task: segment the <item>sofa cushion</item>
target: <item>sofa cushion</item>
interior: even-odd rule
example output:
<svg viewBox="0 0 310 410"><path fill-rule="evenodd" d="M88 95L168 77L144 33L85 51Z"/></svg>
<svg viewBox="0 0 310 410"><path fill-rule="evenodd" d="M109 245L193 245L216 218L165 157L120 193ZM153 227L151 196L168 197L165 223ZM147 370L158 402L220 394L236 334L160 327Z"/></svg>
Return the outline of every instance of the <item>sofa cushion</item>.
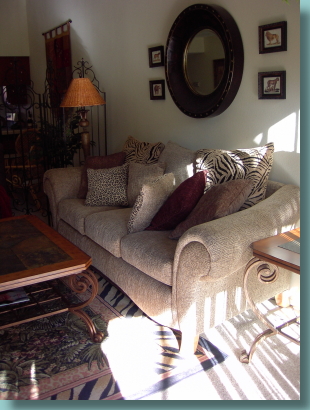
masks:
<svg viewBox="0 0 310 410"><path fill-rule="evenodd" d="M131 208L134 204L136 199L140 192L143 185L155 179L163 174L165 170L165 163L147 164L143 164L131 162L130 164L129 162L128 181L127 191L128 203Z"/></svg>
<svg viewBox="0 0 310 410"><path fill-rule="evenodd" d="M93 169L87 169L88 179L88 191L85 202L85 206L100 206L104 205L115 206L128 206L127 193L128 171L128 164L124 164L124 165L112 168L95 170Z"/></svg>
<svg viewBox="0 0 310 410"><path fill-rule="evenodd" d="M127 226L129 218L131 212L131 208L123 208L115 210L110 210L93 214L86 218L85 227L85 235L115 256L120 258L121 254L120 244L123 236L127 235Z"/></svg>
<svg viewBox="0 0 310 410"><path fill-rule="evenodd" d="M273 161L274 143L269 143L261 147L229 151L217 149L201 149L196 152L196 166L197 170L207 169L208 171L206 186L206 191L214 185L234 179L250 179L254 182L252 191L247 200L240 209L244 209L252 206L265 198L267 182Z"/></svg>
<svg viewBox="0 0 310 410"><path fill-rule="evenodd" d="M116 209L119 209L119 207L102 206L94 207L84 206L85 199L75 199L65 199L60 201L58 209L60 219L62 219L76 230L83 235L85 235L85 219L90 215L99 212Z"/></svg>
<svg viewBox="0 0 310 410"><path fill-rule="evenodd" d="M144 185L143 186L134 204L128 223L128 233L132 233L142 231L149 226L154 216L174 189L174 175L170 173L164 175L149 183Z"/></svg>
<svg viewBox="0 0 310 410"><path fill-rule="evenodd" d="M164 149L160 155L159 160L160 162L164 162L166 165L165 173L173 173L175 177L175 187L179 186L183 181L194 175L195 159L195 151L185 148L169 140Z"/></svg>
<svg viewBox="0 0 310 410"><path fill-rule="evenodd" d="M159 157L161 153L165 146L164 144L160 142L154 143L142 142L136 139L129 135L125 142L122 150L126 153L126 157L125 161L126 163L133 162L144 164L149 164L158 162Z"/></svg>
<svg viewBox="0 0 310 410"><path fill-rule="evenodd" d="M204 192L207 172L202 170L186 180L179 185L161 207L152 220L150 225L146 230L169 230L173 229L182 221L187 217L198 202Z"/></svg>
<svg viewBox="0 0 310 410"><path fill-rule="evenodd" d="M96 169L111 168L122 165L124 164L126 155L125 152L122 151L120 152L109 155L103 156L90 156L86 158L84 165L82 169L81 181L78 194L78 198L85 199L87 194L88 188L87 168Z"/></svg>
<svg viewBox="0 0 310 410"><path fill-rule="evenodd" d="M187 218L183 221L170 233L169 237L172 239L177 239L187 230L193 226L201 224L237 212L247 199L252 189L253 184L252 180L239 179L230 181L220 184L215 185L204 194Z"/></svg>
<svg viewBox="0 0 310 410"><path fill-rule="evenodd" d="M150 232L148 231L143 231L124 236L121 240L121 253L122 259L151 277L167 285L172 286L173 263L175 251L177 245L177 241L173 241L168 238L169 232L165 231Z"/></svg>

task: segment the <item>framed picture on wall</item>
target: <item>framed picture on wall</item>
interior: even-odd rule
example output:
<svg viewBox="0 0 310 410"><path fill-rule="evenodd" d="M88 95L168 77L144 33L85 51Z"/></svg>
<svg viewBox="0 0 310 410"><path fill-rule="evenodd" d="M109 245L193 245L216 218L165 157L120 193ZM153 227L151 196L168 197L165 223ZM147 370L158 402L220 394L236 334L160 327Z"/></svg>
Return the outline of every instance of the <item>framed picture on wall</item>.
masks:
<svg viewBox="0 0 310 410"><path fill-rule="evenodd" d="M286 99L286 71L274 71L272 72L262 72L258 73L258 99Z"/></svg>
<svg viewBox="0 0 310 410"><path fill-rule="evenodd" d="M154 80L149 82L150 90L150 99L153 100L161 100L165 99L165 80Z"/></svg>
<svg viewBox="0 0 310 410"><path fill-rule="evenodd" d="M149 57L149 67L165 66L164 65L164 46L160 46L156 47L150 48L148 49Z"/></svg>
<svg viewBox="0 0 310 410"><path fill-rule="evenodd" d="M279 22L265 25L259 26L259 54L286 51L287 51L287 21L283 21Z"/></svg>

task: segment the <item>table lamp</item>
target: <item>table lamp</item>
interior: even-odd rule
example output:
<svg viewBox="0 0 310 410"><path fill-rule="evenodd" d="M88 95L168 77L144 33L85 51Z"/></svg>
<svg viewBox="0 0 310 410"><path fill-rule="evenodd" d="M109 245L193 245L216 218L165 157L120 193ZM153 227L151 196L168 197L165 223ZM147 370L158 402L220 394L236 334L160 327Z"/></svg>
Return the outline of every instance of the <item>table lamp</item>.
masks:
<svg viewBox="0 0 310 410"><path fill-rule="evenodd" d="M81 118L79 125L84 128L81 134L81 139L82 147L84 155L84 159L90 155L90 137L89 132L85 129L89 126L89 121L87 119L87 112L90 111L85 109L86 106L91 106L102 105L106 103L100 95L92 83L88 78L74 78L71 82L65 95L60 106L61 107L81 107L77 112L80 114Z"/></svg>

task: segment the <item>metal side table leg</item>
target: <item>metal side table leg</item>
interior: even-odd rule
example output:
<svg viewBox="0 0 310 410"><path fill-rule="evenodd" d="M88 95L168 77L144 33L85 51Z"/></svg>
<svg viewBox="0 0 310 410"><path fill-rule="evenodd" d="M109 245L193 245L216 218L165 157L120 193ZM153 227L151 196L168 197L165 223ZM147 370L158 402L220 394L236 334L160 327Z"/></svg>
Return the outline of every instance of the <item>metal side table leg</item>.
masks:
<svg viewBox="0 0 310 410"><path fill-rule="evenodd" d="M279 271L277 266L267 263L255 257L249 261L246 267L243 284L246 298L252 309L254 314L269 328L263 332L256 337L248 354L245 350L241 352L239 359L242 363L250 363L250 362L258 344L267 338L274 335L278 333L278 331L265 316L259 310L256 306L249 294L247 283L249 275L251 270L255 268L257 269L257 278L260 282L265 284L272 283L276 281L279 275Z"/></svg>

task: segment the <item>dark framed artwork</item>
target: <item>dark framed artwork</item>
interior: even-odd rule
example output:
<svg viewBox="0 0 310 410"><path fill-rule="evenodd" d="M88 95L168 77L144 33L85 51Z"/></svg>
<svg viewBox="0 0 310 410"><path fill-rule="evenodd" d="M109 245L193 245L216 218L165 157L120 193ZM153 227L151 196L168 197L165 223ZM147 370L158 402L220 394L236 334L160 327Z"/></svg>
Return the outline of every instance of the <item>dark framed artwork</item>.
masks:
<svg viewBox="0 0 310 410"><path fill-rule="evenodd" d="M276 52L287 51L287 21L283 21L279 22L265 25L259 26L259 52L260 54Z"/></svg>
<svg viewBox="0 0 310 410"><path fill-rule="evenodd" d="M153 100L161 100L165 99L165 80L154 80L149 82L150 88L150 99Z"/></svg>
<svg viewBox="0 0 310 410"><path fill-rule="evenodd" d="M151 67L164 66L164 46L160 46L156 47L153 47L148 49L149 57L149 66Z"/></svg>
<svg viewBox="0 0 310 410"><path fill-rule="evenodd" d="M274 71L272 72L262 72L258 73L258 99L286 99L286 71Z"/></svg>

